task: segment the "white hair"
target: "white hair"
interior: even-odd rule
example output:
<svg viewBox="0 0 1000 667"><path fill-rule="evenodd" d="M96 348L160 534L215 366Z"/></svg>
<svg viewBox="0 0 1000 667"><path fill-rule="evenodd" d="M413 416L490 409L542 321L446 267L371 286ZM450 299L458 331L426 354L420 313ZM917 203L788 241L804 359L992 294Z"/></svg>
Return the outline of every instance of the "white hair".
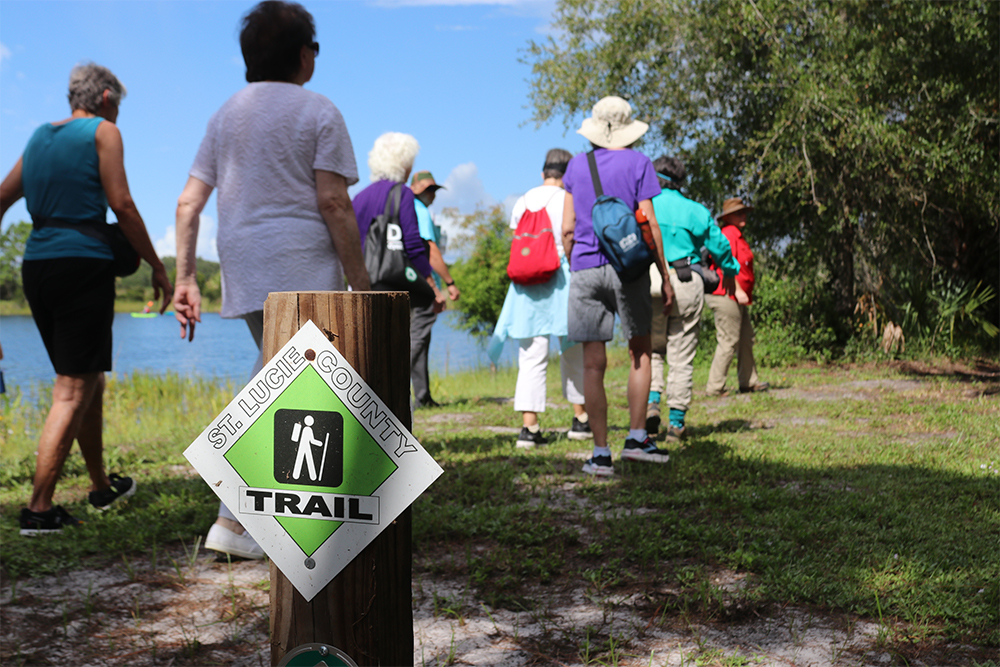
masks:
<svg viewBox="0 0 1000 667"><path fill-rule="evenodd" d="M395 132L387 132L376 139L373 147L369 154L368 164L371 171L371 181L388 180L400 182L405 180L412 167L419 150L419 145L416 139L411 135Z"/></svg>

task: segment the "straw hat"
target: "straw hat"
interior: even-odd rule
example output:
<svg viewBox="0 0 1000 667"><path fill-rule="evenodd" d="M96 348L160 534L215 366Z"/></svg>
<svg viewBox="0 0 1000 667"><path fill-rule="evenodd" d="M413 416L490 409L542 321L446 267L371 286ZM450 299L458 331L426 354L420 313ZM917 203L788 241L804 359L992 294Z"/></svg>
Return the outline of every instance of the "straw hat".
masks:
<svg viewBox="0 0 1000 667"><path fill-rule="evenodd" d="M632 109L627 101L617 96L609 96L603 98L594 105L592 111L592 117L585 119L577 132L596 145L605 148L622 148L630 145L640 138L648 129L648 124L631 118Z"/></svg>
<svg viewBox="0 0 1000 667"><path fill-rule="evenodd" d="M434 192L439 189L444 189L444 186L437 184L430 171L419 171L414 174L411 180L411 189L415 196L427 190Z"/></svg>
<svg viewBox="0 0 1000 667"><path fill-rule="evenodd" d="M722 213L715 218L720 221L727 215L743 210L753 210L754 207L744 204L741 198L737 197L724 200Z"/></svg>

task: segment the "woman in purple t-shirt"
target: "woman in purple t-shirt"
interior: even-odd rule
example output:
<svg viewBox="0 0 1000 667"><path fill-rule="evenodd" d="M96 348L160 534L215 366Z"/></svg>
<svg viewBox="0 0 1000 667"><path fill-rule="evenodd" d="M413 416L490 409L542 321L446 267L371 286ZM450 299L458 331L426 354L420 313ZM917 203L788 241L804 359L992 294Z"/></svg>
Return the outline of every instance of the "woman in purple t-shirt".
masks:
<svg viewBox="0 0 1000 667"><path fill-rule="evenodd" d="M563 180L566 191L562 232L572 274L569 299L568 337L584 344L584 387L585 403L595 441L593 456L583 465L583 473L607 477L614 474L610 449L607 441L607 399L603 383L607 362L605 343L613 337L615 314L621 318L623 334L628 338L631 363L628 384L630 432L621 455L622 460L664 463L668 460L667 451L659 449L645 431L645 405L650 383L652 305L649 296L649 275L623 285L599 246L593 229L591 210L597 198L586 153L581 153L570 161ZM649 129L646 123L631 119L631 106L620 97L610 96L594 105L592 118L585 119L578 133L590 140L604 195L621 198L632 210L641 209L647 217L657 249L657 265L663 266L662 243L651 200L660 190L652 164L647 157L628 148ZM673 295L669 281L664 280L662 290L665 313L672 303Z"/></svg>

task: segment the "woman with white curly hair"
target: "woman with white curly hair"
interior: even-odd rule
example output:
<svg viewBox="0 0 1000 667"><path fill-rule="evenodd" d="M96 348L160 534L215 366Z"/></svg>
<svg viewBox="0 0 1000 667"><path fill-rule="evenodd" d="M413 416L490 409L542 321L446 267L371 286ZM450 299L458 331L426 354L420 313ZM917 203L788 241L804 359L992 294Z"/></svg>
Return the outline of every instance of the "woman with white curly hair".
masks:
<svg viewBox="0 0 1000 667"><path fill-rule="evenodd" d="M436 314L444 310L445 300L432 277L428 246L420 236L413 192L405 183L409 176L419 148L416 139L410 135L390 131L377 138L369 155L372 184L355 196L353 204L364 252L369 229L376 217L384 213L388 202L392 213L397 212L405 253L422 280L426 281L431 290L410 291L411 317L411 378L414 377L414 362L420 353L415 344L421 336L417 334L433 325ZM414 398L418 405L433 405L428 388L423 388L419 381L413 386L419 395ZM394 286L384 286L374 283L372 289L398 289ZM426 354L422 361L426 364Z"/></svg>

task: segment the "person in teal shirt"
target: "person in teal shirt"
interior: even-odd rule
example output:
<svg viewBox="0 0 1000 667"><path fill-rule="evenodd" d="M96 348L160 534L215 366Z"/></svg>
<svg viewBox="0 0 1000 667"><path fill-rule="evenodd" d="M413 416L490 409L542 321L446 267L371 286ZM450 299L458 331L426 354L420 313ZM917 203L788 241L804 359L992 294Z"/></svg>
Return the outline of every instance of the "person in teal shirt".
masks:
<svg viewBox="0 0 1000 667"><path fill-rule="evenodd" d="M667 317L655 307L652 326L652 374L646 424L647 431L652 434L657 432L661 421L659 404L664 388L663 368L665 356L669 367L665 386L669 411L669 422L666 438L668 442L678 442L686 436L685 418L691 402L693 383L693 362L696 351L705 291L701 262L701 248L705 247L723 271L727 291L732 294L739 265L733 256L728 239L724 236L708 208L681 195L680 188L686 177L686 168L678 158L662 156L653 162L662 191L652 199L656 219L660 227L670 282L675 294L675 300ZM660 296L656 288L662 283L655 264L650 267L654 304Z"/></svg>
<svg viewBox="0 0 1000 667"><path fill-rule="evenodd" d="M418 171L412 176L411 189L415 196L415 206L420 236L428 246L429 261L439 288L443 279L450 301L457 301L460 296L460 290L456 285L444 260L440 246L440 230L434 223L428 208L433 203L437 190L444 187L437 184L429 171ZM438 405L433 399L430 392L428 362L429 351L432 329L438 313L437 305L433 303L425 307L416 307L411 310L411 359L411 382L413 387L415 407L434 407Z"/></svg>
<svg viewBox="0 0 1000 667"><path fill-rule="evenodd" d="M136 493L134 479L106 471L103 438L105 373L112 370L115 286L114 255L109 245L81 230L102 231L109 206L117 217L119 228L136 251L150 266L154 298L162 296L161 315L172 300L173 287L130 193L124 167L122 137L116 123L125 87L110 70L90 62L73 68L69 82L70 117L36 127L21 157L0 184L0 219L22 196L33 223L21 263L22 283L26 300L56 374L51 405L38 441L31 498L19 517L21 536L52 534L82 523L54 502L54 493L74 441L78 443L91 483L88 503L99 511Z"/></svg>

